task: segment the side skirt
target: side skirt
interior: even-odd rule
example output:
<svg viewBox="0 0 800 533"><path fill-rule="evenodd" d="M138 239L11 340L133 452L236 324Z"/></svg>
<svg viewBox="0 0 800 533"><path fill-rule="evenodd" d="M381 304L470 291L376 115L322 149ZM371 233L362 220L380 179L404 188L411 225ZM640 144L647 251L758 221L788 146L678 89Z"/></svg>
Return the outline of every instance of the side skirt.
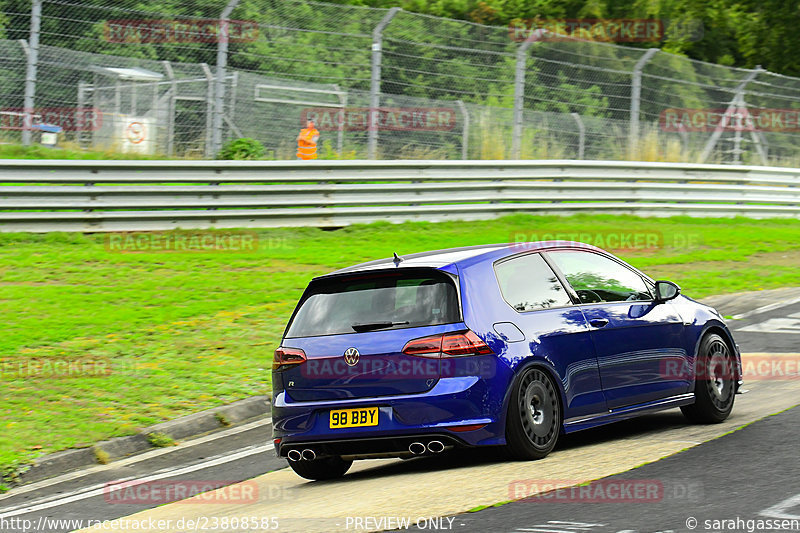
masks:
<svg viewBox="0 0 800 533"><path fill-rule="evenodd" d="M572 419L569 419L564 422L564 432L569 433L602 425L629 419L640 415L678 407L694 403L695 398L693 393L687 393L638 405L628 406L612 410L607 413Z"/></svg>

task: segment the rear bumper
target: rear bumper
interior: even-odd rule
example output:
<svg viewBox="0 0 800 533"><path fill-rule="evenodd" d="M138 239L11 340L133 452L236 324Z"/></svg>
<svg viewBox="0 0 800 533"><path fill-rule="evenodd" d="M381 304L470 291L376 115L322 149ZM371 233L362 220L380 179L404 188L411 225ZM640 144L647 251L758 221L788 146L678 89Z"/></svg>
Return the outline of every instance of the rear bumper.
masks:
<svg viewBox="0 0 800 533"><path fill-rule="evenodd" d="M360 456L384 453L396 456L408 451L408 445L417 439L431 440L437 438L449 446L504 445L504 396L512 372L508 370L508 374L496 375L490 379L482 379L474 376L443 378L428 392L411 395L314 402L295 402L288 399L284 391L276 395L273 404L273 437L281 441L275 445L277 455L285 457L291 449L314 444L321 445L331 454ZM330 429L328 412L333 409L345 409L359 407L379 407L379 425L374 427ZM482 425L480 429L457 431L459 426Z"/></svg>
<svg viewBox="0 0 800 533"><path fill-rule="evenodd" d="M279 456L293 459L289 453L292 449L301 452L308 450L313 450L315 458L322 458L330 456L340 456L346 459L360 459L390 457L397 457L406 458L425 455L432 455L456 447L471 447L468 443L452 435L444 433L427 433L423 434L388 437L382 437L290 443L280 445ZM423 445L422 451L412 451L414 442ZM441 443L441 448L431 449L430 444L436 442Z"/></svg>

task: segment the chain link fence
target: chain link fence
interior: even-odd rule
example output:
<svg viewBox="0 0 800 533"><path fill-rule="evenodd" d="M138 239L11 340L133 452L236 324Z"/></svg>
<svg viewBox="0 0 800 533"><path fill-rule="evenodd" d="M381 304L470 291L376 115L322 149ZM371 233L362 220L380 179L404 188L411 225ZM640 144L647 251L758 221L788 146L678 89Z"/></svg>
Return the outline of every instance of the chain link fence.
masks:
<svg viewBox="0 0 800 533"><path fill-rule="evenodd" d="M430 159L632 159L800 166L800 80L764 71L732 68L696 61L657 50L529 32L522 40L507 27L495 27L401 11L296 0L231 0L226 7L211 2L172 6L170 14L159 2L146 9L132 0L0 0L0 135L7 142L36 142L40 123L59 125L62 145L167 156L212 158L229 138L252 137L265 144L268 158L294 159L297 132L312 117L321 131L321 158Z"/></svg>

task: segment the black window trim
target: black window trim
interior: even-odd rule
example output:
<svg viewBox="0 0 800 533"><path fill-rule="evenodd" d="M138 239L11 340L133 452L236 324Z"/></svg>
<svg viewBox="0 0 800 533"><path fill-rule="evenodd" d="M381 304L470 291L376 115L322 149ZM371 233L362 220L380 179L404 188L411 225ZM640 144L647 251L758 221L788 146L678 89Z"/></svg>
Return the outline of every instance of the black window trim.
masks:
<svg viewBox="0 0 800 533"><path fill-rule="evenodd" d="M401 272L405 274L419 274L435 272L434 276L440 274L449 280L455 287L458 309L458 320L435 326L443 326L464 323L463 304L461 298L461 292L459 276L439 268L424 267L409 267L401 270L396 268L372 269L363 273L358 271L322 276L313 279L308 283L285 326L281 340L281 344L287 340L329 336L348 335L357 332L346 332L296 337L287 337L288 330L300 308L310 295L311 285L315 282L324 282L335 281L339 278L343 279L356 277L360 274L369 275L374 274L378 275L383 274ZM380 331L394 331L422 327L409 325L404 327L394 327Z"/></svg>
<svg viewBox="0 0 800 533"><path fill-rule="evenodd" d="M499 259L493 262L492 267L495 278L495 285L503 302L518 314L525 314L553 310L570 308L575 306L578 299L572 288L566 281L563 276L546 257L541 249L536 251L529 251L516 254ZM521 310L517 309L510 303L506 299L500 286L500 282L497 276L497 267L503 263L513 260L522 258L529 255L539 255L555 275L565 292L571 300L570 304L537 309Z"/></svg>
<svg viewBox="0 0 800 533"><path fill-rule="evenodd" d="M551 249L543 252L545 259L551 267L563 281L567 283L571 295L578 306L584 306L604 304L628 304L655 303L655 297L650 288L655 286L650 278L616 257L603 253L599 253L593 250L566 248L561 248L557 249ZM647 300L627 300L615 302L580 302L577 293L568 281L563 273L552 258L547 257L548 252L565 252L579 252L597 255L606 258L630 271L640 278L651 293L651 299Z"/></svg>

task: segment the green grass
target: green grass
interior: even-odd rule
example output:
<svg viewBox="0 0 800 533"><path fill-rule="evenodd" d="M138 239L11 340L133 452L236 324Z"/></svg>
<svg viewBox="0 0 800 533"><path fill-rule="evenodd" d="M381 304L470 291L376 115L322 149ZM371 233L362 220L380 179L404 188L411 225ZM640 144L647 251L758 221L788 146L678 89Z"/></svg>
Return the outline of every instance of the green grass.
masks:
<svg viewBox="0 0 800 533"><path fill-rule="evenodd" d="M20 144L0 144L0 159L62 159L85 160L130 159L168 159L163 156L152 156L137 154L123 153L110 150L104 151L97 150L89 151L78 149L67 143L64 148L51 148L38 144L33 144L29 146L25 146Z"/></svg>
<svg viewBox="0 0 800 533"><path fill-rule="evenodd" d="M619 254L654 277L672 279L692 296L800 285L800 220L645 219L619 216L538 217L519 215L491 221L357 225L332 232L308 228L259 231L259 250L234 253L184 252L113 253L106 250L104 235L63 234L0 234L0 302L3 330L0 340L0 414L0 472L8 477L38 455L72 447L84 447L106 438L132 434L149 425L270 390L270 362L286 321L310 277L361 261L433 249L514 240L517 235L542 238L547 234L587 233L591 237L633 231L663 234L663 248ZM65 361L91 363L89 375L56 378L43 376L35 369Z"/></svg>
<svg viewBox="0 0 800 533"><path fill-rule="evenodd" d="M481 505L470 509L465 512L471 513L475 513L489 508L499 507L513 502L513 500L507 500L499 502L494 504L486 505Z"/></svg>

